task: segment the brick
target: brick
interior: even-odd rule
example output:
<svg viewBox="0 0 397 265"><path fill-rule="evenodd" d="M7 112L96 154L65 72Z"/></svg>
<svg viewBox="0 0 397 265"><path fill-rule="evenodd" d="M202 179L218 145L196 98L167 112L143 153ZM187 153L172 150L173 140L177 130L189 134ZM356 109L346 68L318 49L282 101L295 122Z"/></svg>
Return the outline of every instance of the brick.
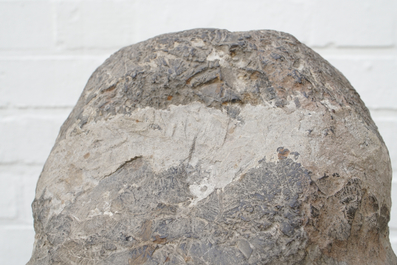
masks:
<svg viewBox="0 0 397 265"><path fill-rule="evenodd" d="M243 31L259 29L271 29L288 32L304 42L307 38L307 33L309 28L308 21L307 5L305 1L283 1L283 2L264 0L266 1L258 1L248 0L243 2L238 0L231 0L227 2L206 0L202 1L187 1L181 0L167 1L167 5L159 4L159 1L149 1L141 0L137 2L137 10L143 10L137 13L137 19L141 26L135 28L139 35L139 39L143 40L163 33L179 31L194 28L223 28L233 31Z"/></svg>
<svg viewBox="0 0 397 265"><path fill-rule="evenodd" d="M13 163L20 162L24 163L43 164L47 158L58 134L61 125L67 117L71 109L60 111L48 110L48 114L46 116L42 115L26 114L21 116L8 116L0 118L0 163ZM52 112L57 112L53 114Z"/></svg>
<svg viewBox="0 0 397 265"><path fill-rule="evenodd" d="M324 56L327 60L343 73L360 95L367 107L377 109L375 108L388 109L397 109L397 79L393 73L397 73L397 57L375 56L357 56Z"/></svg>
<svg viewBox="0 0 397 265"><path fill-rule="evenodd" d="M3 2L0 2L0 49L39 49L48 48L53 45L52 18L50 2L46 1L36 1L32 2L24 1L17 1Z"/></svg>
<svg viewBox="0 0 397 265"><path fill-rule="evenodd" d="M57 45L66 49L93 48L120 48L138 41L135 35L136 21L136 13L141 11L136 10L134 1L79 1L77 2L65 1L54 3L56 7L57 29ZM165 6L162 2L160 6Z"/></svg>
<svg viewBox="0 0 397 265"><path fill-rule="evenodd" d="M0 91L2 96L0 98L0 107L14 106L18 107L41 106L49 107L74 106L90 76L94 71L104 60L106 56L98 57L84 57L80 58L74 57L56 57L18 58L0 59Z"/></svg>
<svg viewBox="0 0 397 265"><path fill-rule="evenodd" d="M0 184L1 182L0 189L0 220L9 219L16 219L18 211L16 202L17 198L17 189L16 185L17 181L14 176L5 172L0 172Z"/></svg>
<svg viewBox="0 0 397 265"><path fill-rule="evenodd" d="M362 47L365 46L389 46L393 45L394 32L393 28L396 6L395 1L391 0L381 0L377 1L371 0L353 0L349 1L339 0L331 1L312 1L311 10L311 31L310 41L308 42L309 46L323 46L331 44L338 46Z"/></svg>
<svg viewBox="0 0 397 265"><path fill-rule="evenodd" d="M29 226L0 226L0 264L14 265L25 264L29 261L32 252L34 239L34 234L33 227Z"/></svg>

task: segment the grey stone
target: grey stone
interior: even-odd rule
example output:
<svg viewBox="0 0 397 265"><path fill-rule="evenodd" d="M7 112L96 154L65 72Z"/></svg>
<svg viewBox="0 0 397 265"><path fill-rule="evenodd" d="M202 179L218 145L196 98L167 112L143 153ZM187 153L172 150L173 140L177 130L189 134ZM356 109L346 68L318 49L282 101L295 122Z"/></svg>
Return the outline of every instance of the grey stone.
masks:
<svg viewBox="0 0 397 265"><path fill-rule="evenodd" d="M250 244L245 240L243 239L238 241L238 248L244 255L247 260L249 259L251 255L253 250L252 249L250 246Z"/></svg>
<svg viewBox="0 0 397 265"><path fill-rule="evenodd" d="M28 265L39 264L397 264L397 260L389 243L391 165L387 149L367 109L354 89L342 74L317 54L289 34L273 31L232 32L216 29L197 29L164 35L121 49L113 55L93 73L73 111L63 125L38 182L35 199L32 205L36 235L33 253Z"/></svg>

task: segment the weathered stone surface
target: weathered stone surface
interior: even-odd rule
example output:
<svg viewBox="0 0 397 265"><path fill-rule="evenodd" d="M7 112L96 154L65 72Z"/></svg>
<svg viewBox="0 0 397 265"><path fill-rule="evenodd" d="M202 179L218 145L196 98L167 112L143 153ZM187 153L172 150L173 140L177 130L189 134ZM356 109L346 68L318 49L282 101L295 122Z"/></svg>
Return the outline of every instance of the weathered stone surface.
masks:
<svg viewBox="0 0 397 265"><path fill-rule="evenodd" d="M390 194L391 168L388 152L367 109L344 76L318 55L290 35L274 31L231 32L214 29L198 29L160 36L122 49L110 57L91 77L76 106L63 126L38 182L33 208L36 236L34 251L29 264L397 264L388 239L388 225L391 203Z"/></svg>

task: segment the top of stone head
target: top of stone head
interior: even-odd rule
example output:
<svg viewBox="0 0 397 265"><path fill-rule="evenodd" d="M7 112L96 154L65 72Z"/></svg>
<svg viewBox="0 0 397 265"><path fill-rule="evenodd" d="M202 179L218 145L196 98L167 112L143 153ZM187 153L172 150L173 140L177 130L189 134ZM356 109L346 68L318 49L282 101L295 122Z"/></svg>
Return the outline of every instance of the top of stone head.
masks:
<svg viewBox="0 0 397 265"><path fill-rule="evenodd" d="M347 105L355 110L371 128L375 127L357 93L341 73L316 53L289 34L270 30L264 30L244 32L231 32L219 29L195 29L180 32L161 35L143 42L123 48L114 54L93 73L70 119L80 119L82 124L91 119L99 119L119 114L127 114L137 108L151 107L158 109L165 109L171 105L184 105L194 102L200 102L209 107L221 109L226 105L244 104L272 106L290 111L296 108L315 109L319 103L330 102L339 107ZM87 114L81 113L83 109L92 111Z"/></svg>
<svg viewBox="0 0 397 265"><path fill-rule="evenodd" d="M289 34L268 30L237 32L215 29L195 29L156 37L121 49L104 62L90 78L77 104L64 124L38 181L33 209L36 235L33 255L28 264L68 263L129 264L397 264L388 239L391 200L390 196L391 166L386 146L360 97L342 74L316 53Z"/></svg>

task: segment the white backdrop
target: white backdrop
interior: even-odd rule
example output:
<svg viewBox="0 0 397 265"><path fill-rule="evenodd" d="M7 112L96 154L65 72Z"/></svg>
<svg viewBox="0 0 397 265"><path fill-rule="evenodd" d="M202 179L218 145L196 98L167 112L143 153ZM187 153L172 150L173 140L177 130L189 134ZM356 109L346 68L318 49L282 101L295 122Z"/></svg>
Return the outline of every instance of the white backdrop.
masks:
<svg viewBox="0 0 397 265"><path fill-rule="evenodd" d="M274 29L290 33L315 50L339 69L350 81L359 93L369 109L389 149L395 173L392 216L390 227L393 249L397 249L397 119L397 0L227 0L203 0L199 1L181 0L106 0L96 1L48 0L8 1L0 0L0 264L25 264L30 257L34 238L33 223L30 205L34 197L35 185L44 163L53 145L61 125L75 104L91 73L111 54L122 47L164 33L200 27L222 28L234 31L261 29Z"/></svg>

